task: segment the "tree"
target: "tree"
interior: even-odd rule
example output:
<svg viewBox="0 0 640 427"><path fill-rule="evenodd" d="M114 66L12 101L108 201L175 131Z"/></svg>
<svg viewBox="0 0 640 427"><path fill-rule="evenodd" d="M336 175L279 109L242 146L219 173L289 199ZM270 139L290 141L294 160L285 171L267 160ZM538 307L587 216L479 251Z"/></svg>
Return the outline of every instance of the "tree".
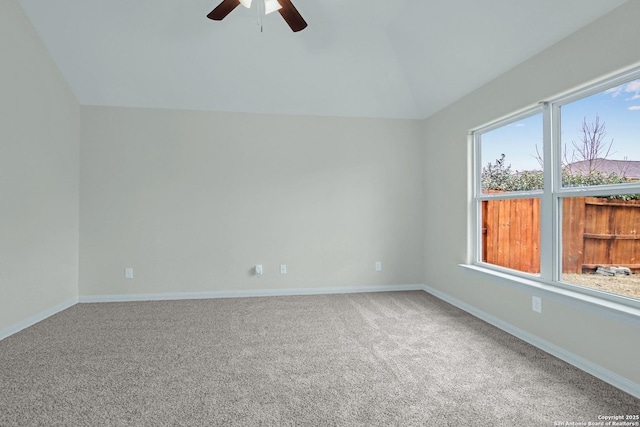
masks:
<svg viewBox="0 0 640 427"><path fill-rule="evenodd" d="M562 182L565 187L575 187L627 183L626 168L617 173L598 170L598 163L609 158L614 140L605 142L606 126L596 114L595 121L588 123L586 117L583 120L581 130L582 135L580 141L572 141L573 149L569 160L565 143L562 163ZM544 188L542 171L535 171L513 172L510 164L506 164L506 155L502 153L500 158L493 163L488 163L483 169L481 174L482 186L483 191L491 190L498 191L530 191ZM606 198L628 200L640 200L640 194L626 194L620 195L605 196ZM536 145L536 157L542 168L543 159ZM582 164L577 166L578 161Z"/></svg>
<svg viewBox="0 0 640 427"><path fill-rule="evenodd" d="M482 188L485 190L494 190L509 191L511 176L512 174L510 165L506 165L505 160L506 155L502 152L500 159L496 159L495 163L488 163L483 169L481 174Z"/></svg>
<svg viewBox="0 0 640 427"><path fill-rule="evenodd" d="M571 160L569 162L565 143L563 159L563 169L569 169L569 174L574 175L575 173L571 170L572 164L579 161L583 161L587 163L587 171L581 170L581 174L590 175L597 172L598 161L602 159L607 159L611 153L613 142L613 138L608 144L604 139L606 135L606 126L604 122L600 123L599 117L597 114L594 122L588 123L585 116L583 120L581 130L582 136L579 142L573 140L572 144L574 148L571 155Z"/></svg>
<svg viewBox="0 0 640 427"><path fill-rule="evenodd" d="M513 191L529 191L543 189L543 171L533 171L513 172L510 164L505 163L506 155L503 153L500 158L493 163L488 163L483 169L481 174L482 190Z"/></svg>

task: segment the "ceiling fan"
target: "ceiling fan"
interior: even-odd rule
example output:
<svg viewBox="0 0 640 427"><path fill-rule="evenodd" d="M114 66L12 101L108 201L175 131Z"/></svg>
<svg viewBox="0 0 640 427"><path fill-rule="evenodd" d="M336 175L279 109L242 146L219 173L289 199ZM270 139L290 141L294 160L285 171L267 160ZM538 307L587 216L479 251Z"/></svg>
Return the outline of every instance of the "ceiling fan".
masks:
<svg viewBox="0 0 640 427"><path fill-rule="evenodd" d="M293 31L296 32L300 31L307 27L307 24L290 0L264 0L264 13L268 14L277 10ZM252 0L223 0L214 10L207 15L208 19L221 21L240 4L248 8L251 6Z"/></svg>

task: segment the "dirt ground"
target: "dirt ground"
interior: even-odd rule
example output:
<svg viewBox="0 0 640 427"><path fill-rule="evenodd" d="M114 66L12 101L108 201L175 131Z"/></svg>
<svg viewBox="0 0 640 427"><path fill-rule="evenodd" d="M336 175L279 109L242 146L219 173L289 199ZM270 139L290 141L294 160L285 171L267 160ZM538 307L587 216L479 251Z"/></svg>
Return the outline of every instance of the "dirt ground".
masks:
<svg viewBox="0 0 640 427"><path fill-rule="evenodd" d="M568 283L580 285L629 297L640 299L640 274L636 274L628 276L605 276L598 274L562 274L562 280Z"/></svg>

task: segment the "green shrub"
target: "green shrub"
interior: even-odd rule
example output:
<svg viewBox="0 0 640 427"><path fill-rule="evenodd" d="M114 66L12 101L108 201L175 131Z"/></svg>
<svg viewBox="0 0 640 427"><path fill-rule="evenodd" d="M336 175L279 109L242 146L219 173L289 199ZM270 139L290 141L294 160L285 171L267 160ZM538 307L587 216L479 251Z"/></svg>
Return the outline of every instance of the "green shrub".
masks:
<svg viewBox="0 0 640 427"><path fill-rule="evenodd" d="M482 188L485 191L489 190L498 191L526 191L539 190L544 188L543 177L543 171L523 171L525 172L512 171L511 166L505 162L506 154L502 154L500 159L498 159L493 163L489 163L483 168L481 176ZM592 171L586 174L580 173L572 173L568 170L564 169L562 174L563 186L570 187L592 186L597 185L618 184L630 182L628 179L615 173L609 174L597 171ZM623 200L640 200L640 194L627 194L623 195L603 196L603 198Z"/></svg>

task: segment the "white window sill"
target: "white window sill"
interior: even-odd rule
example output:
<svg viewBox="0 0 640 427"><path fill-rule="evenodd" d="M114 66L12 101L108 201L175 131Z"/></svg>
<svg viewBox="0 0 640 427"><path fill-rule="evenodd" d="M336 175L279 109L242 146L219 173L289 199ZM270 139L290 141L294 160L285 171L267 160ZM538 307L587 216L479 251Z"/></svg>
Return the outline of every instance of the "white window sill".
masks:
<svg viewBox="0 0 640 427"><path fill-rule="evenodd" d="M568 305L582 308L616 320L620 320L640 327L640 308L638 308L588 294L598 292L585 289L585 293L575 291L556 285L548 283L542 279L533 278L526 278L476 265L464 264L458 264L470 273L480 275L485 277L490 276L501 284L518 288L523 289L530 293Z"/></svg>

